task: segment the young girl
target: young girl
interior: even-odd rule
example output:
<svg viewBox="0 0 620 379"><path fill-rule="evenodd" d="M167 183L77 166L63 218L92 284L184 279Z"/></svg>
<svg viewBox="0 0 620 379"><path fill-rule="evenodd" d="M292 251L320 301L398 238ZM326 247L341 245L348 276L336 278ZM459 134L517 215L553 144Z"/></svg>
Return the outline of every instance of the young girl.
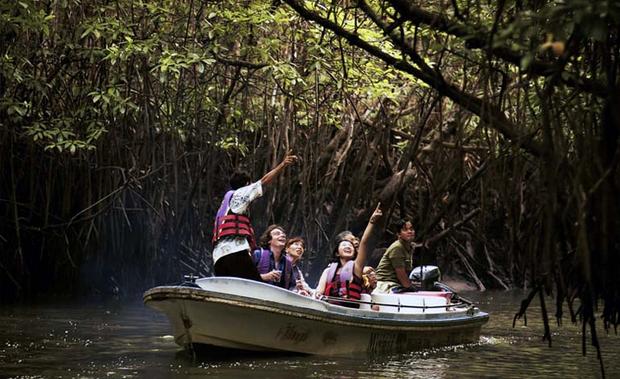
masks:
<svg viewBox="0 0 620 379"><path fill-rule="evenodd" d="M362 274L365 264L368 251L368 241L373 231L374 226L382 214L379 203L372 215L360 242L359 250L356 249L350 240L338 240L334 252L334 256L335 262L331 263L323 272L319 281L315 294L318 296L324 296L335 297L354 300L360 300L363 285ZM359 304L352 302L334 302L340 305L358 308Z"/></svg>

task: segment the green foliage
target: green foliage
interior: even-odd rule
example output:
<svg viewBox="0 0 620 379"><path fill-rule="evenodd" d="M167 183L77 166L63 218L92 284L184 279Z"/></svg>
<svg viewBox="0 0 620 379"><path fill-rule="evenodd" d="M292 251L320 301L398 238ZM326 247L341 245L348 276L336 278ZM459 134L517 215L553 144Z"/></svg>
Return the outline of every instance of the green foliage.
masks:
<svg viewBox="0 0 620 379"><path fill-rule="evenodd" d="M255 89L256 94L274 87L279 88L278 100L295 94L296 102L315 103L334 92L345 98L352 93L370 105L384 97L396 100L403 94L400 79L392 69L355 52L345 42L326 36L321 28L300 21L290 9L282 7L273 8L269 1L229 2L224 5L165 2L140 1L136 3L127 0L109 4L103 0L87 3L66 2L48 9L36 2L25 2L16 10L7 8L2 11L4 34L13 32L16 39L12 47L3 48L0 71L8 83L0 107L6 113L15 127L22 128L35 144L52 151L87 151L106 143L100 138L116 136L115 129L141 130L139 123L148 113L149 125L157 134L171 132L173 137L185 139L189 136L212 135L209 131L195 129L197 125L212 125L222 111L227 128L216 146L227 149L244 144L233 143L237 131L255 131L262 123L246 105L240 108L236 101L220 104L227 89L226 78L232 70L217 61L217 57L269 65L257 77L249 70L241 70L241 79ZM338 13L335 20L351 27L357 26L357 33L394 53L393 47L376 29L361 27L365 22L346 13ZM328 125L338 125L342 104L329 102L320 113ZM257 107L262 107L260 96L251 96L247 99ZM37 33L39 39L24 38L30 33ZM276 113L280 100L271 103ZM208 117L197 121L195 114ZM288 50L293 45L294 53Z"/></svg>
<svg viewBox="0 0 620 379"><path fill-rule="evenodd" d="M353 2L302 2L309 8L380 51L437 79L434 83L398 69L352 45L351 41L297 15L290 7L265 0L205 2L187 0L133 1L75 1L44 2L28 1L0 3L0 126L3 137L17 142L18 150L56 159L50 172L70 172L85 163L115 167L119 175L101 174L108 191L82 200L72 214L76 214L123 185L137 191L136 176L154 175L144 207L157 209L156 222L167 223L172 238L181 226L211 213L212 199L196 199L203 194L215 196L223 185L215 180L241 161L259 173L291 147L305 153L304 191L290 191L286 203L299 208L294 218L300 223L305 214L324 219L342 217L333 227L339 227L372 198L375 183L383 183L408 162L416 163L416 201L405 201L402 212L413 203L420 220L428 220L443 212L444 193L454 193L485 159L494 162L498 184L488 182L472 191L462 209L478 207L495 211L530 206L536 210L550 202L533 199L545 177L541 163L516 147L522 140L553 143L555 160L569 163L589 154L603 138L591 120L599 120L602 104L587 93L579 93L564 83L603 78L611 72L602 62L606 44L617 38L618 4L609 0L594 6L587 1L543 2L508 2L499 19L496 2L426 2L425 11L440 16L462 28L438 30L438 24L406 21L389 2L369 0L370 7L399 35L404 36L419 60L390 38ZM532 192L531 204L516 204L511 191ZM574 167L556 181L570 187L577 181ZM519 132L511 139L498 130L497 120L510 120L510 132ZM546 67L561 67L562 73L531 73L533 64ZM441 217L441 222L456 222L460 211L456 205ZM495 55L486 43L512 53L510 61ZM57 219L66 218L72 205L66 199ZM528 229L519 223L512 225L515 237ZM182 206L196 207L207 203L197 216ZM511 168L498 168L506 158L514 159ZM452 13L453 3L461 6L460 18ZM460 106L446 99L462 94ZM123 201L141 203L130 195L123 193ZM511 170L527 172L513 181ZM525 242L514 239L511 244L521 249ZM351 178L362 181L365 185L351 185ZM588 188L597 176L587 175ZM404 188L402 198L415 197ZM29 197L18 204L36 204ZM158 223L151 230L168 230ZM49 190L33 191L32 198ZM489 122L489 112L499 116ZM303 224L315 226L317 218ZM203 184L203 174L212 175ZM542 222L533 216L532 225Z"/></svg>

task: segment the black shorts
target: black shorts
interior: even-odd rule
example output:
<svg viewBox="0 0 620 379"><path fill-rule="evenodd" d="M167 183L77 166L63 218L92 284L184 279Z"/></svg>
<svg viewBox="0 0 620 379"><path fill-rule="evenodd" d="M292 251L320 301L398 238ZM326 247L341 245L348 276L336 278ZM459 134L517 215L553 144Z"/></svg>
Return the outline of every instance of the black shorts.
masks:
<svg viewBox="0 0 620 379"><path fill-rule="evenodd" d="M263 282L253 260L249 254L249 251L245 250L224 256L217 260L214 266L214 272L215 276L223 276L238 277Z"/></svg>

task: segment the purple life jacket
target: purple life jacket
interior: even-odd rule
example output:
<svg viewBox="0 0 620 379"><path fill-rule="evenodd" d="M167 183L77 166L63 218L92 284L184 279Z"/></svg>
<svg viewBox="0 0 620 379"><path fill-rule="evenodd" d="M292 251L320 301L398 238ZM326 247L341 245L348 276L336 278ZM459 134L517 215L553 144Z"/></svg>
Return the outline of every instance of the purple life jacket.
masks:
<svg viewBox="0 0 620 379"><path fill-rule="evenodd" d="M273 253L267 249L260 248L255 251L260 253L259 258L256 264L259 274L265 274L269 272L271 267L271 257ZM284 281L284 285L290 287L291 285L291 280L293 273L292 261L288 255L284 255L281 259L284 258L285 260Z"/></svg>
<svg viewBox="0 0 620 379"><path fill-rule="evenodd" d="M231 198L234 193L234 190L230 190L228 191L227 191L216 214L216 223L218 221L217 220L223 218L227 213L227 211L229 207Z"/></svg>

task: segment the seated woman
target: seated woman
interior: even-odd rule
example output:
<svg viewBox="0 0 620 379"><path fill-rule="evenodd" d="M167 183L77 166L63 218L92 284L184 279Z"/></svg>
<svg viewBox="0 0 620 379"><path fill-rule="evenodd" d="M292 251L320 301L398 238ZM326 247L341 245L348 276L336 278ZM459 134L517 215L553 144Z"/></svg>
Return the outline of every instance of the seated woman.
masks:
<svg viewBox="0 0 620 379"><path fill-rule="evenodd" d="M360 241L359 240L351 231L347 230L346 230L342 232L340 232L337 236L336 234L335 240L339 241L343 240L347 240L351 242L356 250L359 248Z"/></svg>
<svg viewBox="0 0 620 379"><path fill-rule="evenodd" d="M323 272L319 281L315 294L317 296L327 296L333 298L338 298L356 300L360 300L363 284L362 273L368 251L368 241L373 231L375 223L382 214L379 203L370 219L360 243L359 250L356 250L352 242L348 240L338 240L334 253L334 262L329 265ZM336 302L337 304L350 307L359 307L359 303L343 301L345 302Z"/></svg>
<svg viewBox="0 0 620 379"><path fill-rule="evenodd" d="M313 291L307 283L299 266L302 256L305 250L305 246L303 238L299 237L293 237L286 242L285 249L287 257L289 257L291 261L293 270L293 274L296 285L295 291L300 294L306 296L310 296Z"/></svg>
<svg viewBox="0 0 620 379"><path fill-rule="evenodd" d="M296 284L293 274L293 267L291 259L286 256L284 250L287 238L283 227L276 225L270 225L261 236L259 240L259 244L261 248L254 251L253 256L254 262L261 277L264 282L290 290L295 290Z"/></svg>

